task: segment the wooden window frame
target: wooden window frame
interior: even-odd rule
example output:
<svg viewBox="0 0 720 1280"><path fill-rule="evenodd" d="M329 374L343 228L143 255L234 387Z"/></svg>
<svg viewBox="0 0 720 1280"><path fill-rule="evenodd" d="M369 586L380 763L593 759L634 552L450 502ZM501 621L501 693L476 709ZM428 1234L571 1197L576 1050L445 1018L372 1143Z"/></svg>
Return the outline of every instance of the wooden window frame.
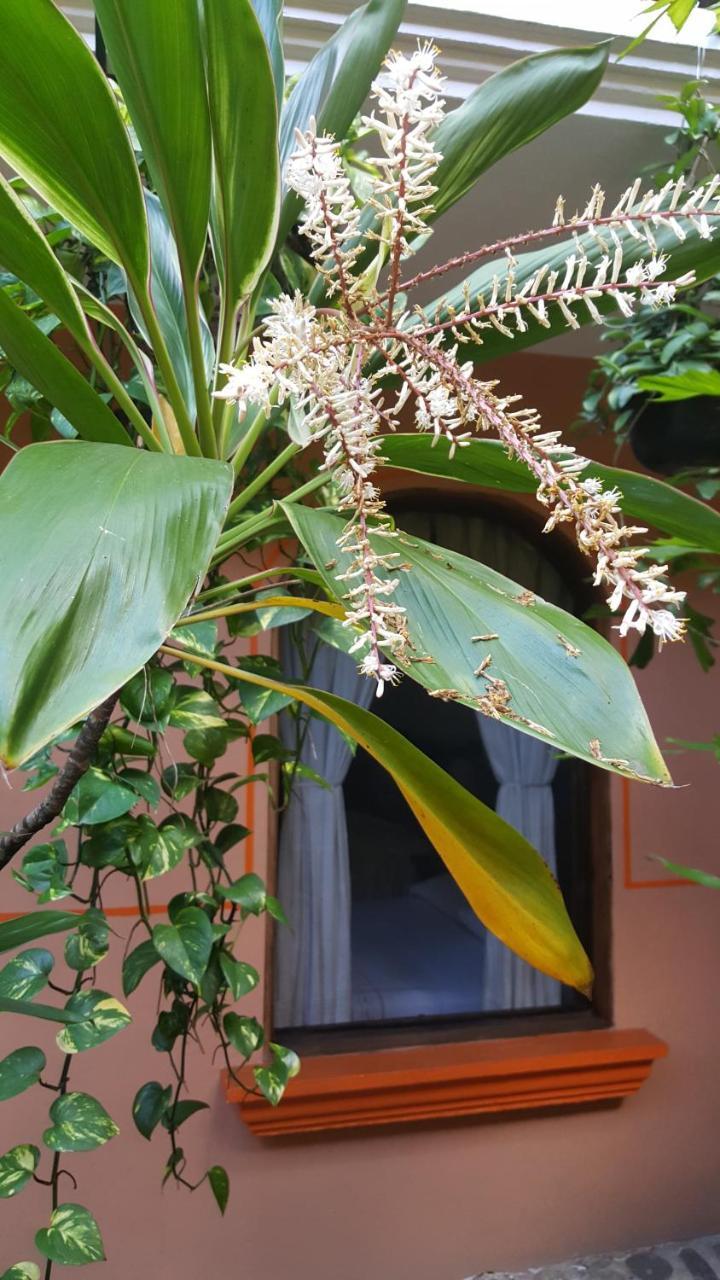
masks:
<svg viewBox="0 0 720 1280"><path fill-rule="evenodd" d="M251 1067L244 1068L235 1080L223 1073L227 1100L239 1104L242 1119L253 1133L264 1138L437 1120L616 1104L636 1092L647 1079L655 1061L667 1054L667 1045L646 1029L614 1029L611 972L612 929L611 924L612 861L609 777L597 769L590 777L590 809L592 898L591 928L596 977L592 1008L584 1011L531 1011L385 1026L284 1030L282 1040L302 1055L302 1071L289 1085L280 1107L274 1108L254 1091ZM478 499L450 482L429 490L408 489L395 494L395 510L418 505L446 508L448 496L454 504L478 515ZM538 533L538 520L521 503L492 497L482 504L482 515L494 510L526 536ZM587 567L570 540L555 538L552 558L561 569ZM270 922L266 932L266 1026L273 1026L272 983L274 925ZM277 875L277 833L275 823L270 833L269 885L275 887ZM588 588L588 605L598 596Z"/></svg>

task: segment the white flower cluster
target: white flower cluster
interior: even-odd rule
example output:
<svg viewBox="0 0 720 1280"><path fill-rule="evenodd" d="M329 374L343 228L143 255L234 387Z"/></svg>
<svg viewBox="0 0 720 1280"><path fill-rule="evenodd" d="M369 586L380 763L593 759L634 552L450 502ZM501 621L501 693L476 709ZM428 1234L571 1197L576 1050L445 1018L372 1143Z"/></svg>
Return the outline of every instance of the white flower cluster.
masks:
<svg viewBox="0 0 720 1280"><path fill-rule="evenodd" d="M277 299L244 365L223 368L228 380L219 394L246 408L291 402L313 440L323 440L326 468L335 478L349 520L338 544L350 559L342 572L348 623L359 631L352 651L362 655L361 670L377 680L379 694L397 675L394 659L403 658L408 642L403 609L396 603L398 556L380 549L379 538L392 538L374 476L382 458L382 431L397 427L403 407L412 408L417 429L449 442L450 456L477 431L491 431L536 477L538 499L549 511L546 530L571 521L581 550L596 561L595 583L608 589L611 610L625 609L619 632L653 630L661 642L680 638L685 626L676 611L684 596L664 581L667 566L645 565L642 549L626 545L631 537L646 530L623 525L619 492L586 475L591 464L563 442L558 431L543 432L537 412L517 405L519 397L498 395L495 383L477 380L471 362L459 359L462 343L482 341L482 330L492 328L511 338L533 322L549 328L556 313L573 329L585 318L602 323L605 298L627 315L638 305L661 306L673 302L677 288L692 283L692 274L664 280L668 260L658 245L658 230L682 241L690 225L702 236L711 235L711 219L720 215L719 179L686 195L681 181L642 195L636 182L607 215L602 190L596 186L585 210L566 221L560 200L552 227L487 246L405 281L401 278L401 262L425 230L440 156L432 140L444 113L434 48L425 43L412 55L390 54L381 81L375 85L376 111L363 122L377 134L382 150L377 181L365 214L357 207L337 143L312 128L301 136L287 170L288 183L306 202L300 222L334 305L315 309L298 294ZM445 270L504 252L506 266L492 278L485 295L463 294L463 306L429 315L417 308L396 314L396 303L407 290ZM572 238L571 251L523 278L514 252L519 245L559 236L565 227ZM370 212L375 225L365 236L379 241L387 278L382 290L358 264ZM648 248L644 259L628 261L628 248L640 238ZM499 703L493 714L507 714L508 695Z"/></svg>

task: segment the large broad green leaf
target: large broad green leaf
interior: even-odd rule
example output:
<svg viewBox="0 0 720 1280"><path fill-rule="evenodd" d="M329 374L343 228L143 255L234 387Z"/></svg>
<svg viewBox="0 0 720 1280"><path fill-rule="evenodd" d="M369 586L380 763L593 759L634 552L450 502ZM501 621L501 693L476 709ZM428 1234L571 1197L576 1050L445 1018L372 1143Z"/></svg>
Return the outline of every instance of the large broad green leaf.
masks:
<svg viewBox="0 0 720 1280"><path fill-rule="evenodd" d="M183 265L193 279L205 249L210 198L211 166L211 142L197 0L147 0L139 5L136 0L96 0L95 6L113 73L119 82L155 186L168 214Z"/></svg>
<svg viewBox="0 0 720 1280"><path fill-rule="evenodd" d="M282 106L284 95L284 80L285 74L282 38L282 0L253 0L253 6L265 40L271 64L278 108Z"/></svg>
<svg viewBox="0 0 720 1280"><path fill-rule="evenodd" d="M106 1260L101 1234L94 1217L82 1206L71 1203L58 1205L52 1214L49 1228L39 1230L35 1237L36 1248L46 1257L59 1264L77 1266Z"/></svg>
<svg viewBox="0 0 720 1280"><path fill-rule="evenodd" d="M148 246L139 175L131 146L110 87L86 43L51 0L4 0L2 11L3 54L0 81L0 155L43 196L110 258L123 264L138 281L147 277Z"/></svg>
<svg viewBox="0 0 720 1280"><path fill-rule="evenodd" d="M15 767L116 690L143 666L176 622L211 555L230 494L231 473L226 464L92 444L61 442L30 446L16 455L0 480L0 650L5 656L0 668L0 759Z"/></svg>
<svg viewBox="0 0 720 1280"><path fill-rule="evenodd" d="M432 436L417 433L389 435L383 440L383 455L390 466L428 475L452 479L487 489L510 492L533 493L538 483L521 461L509 457L502 445L498 441L482 439L473 440L450 457L449 443L443 439L434 444ZM619 503L625 515L644 522L666 534L678 537L696 546L720 553L720 514L707 504L662 481L641 473L603 465L592 461L584 474L600 479L606 488L618 487L623 496Z"/></svg>
<svg viewBox="0 0 720 1280"><path fill-rule="evenodd" d="M57 1098L53 1103L49 1114L53 1125L43 1133L43 1142L52 1150L62 1152L75 1152L92 1150L104 1144L119 1133L118 1127L101 1104L89 1094L78 1092L72 1092Z"/></svg>
<svg viewBox="0 0 720 1280"><path fill-rule="evenodd" d="M150 293L156 315L190 418L194 421L196 410L196 396L189 347L186 306L177 247L164 210L158 198L153 193L145 192L151 255ZM198 319L200 327L207 384L211 381L215 355L212 334L202 309L198 304ZM152 344L142 312L131 289L127 295L131 312L140 333L151 348Z"/></svg>
<svg viewBox="0 0 720 1280"><path fill-rule="evenodd" d="M90 341L90 332L81 307L65 273L44 235L4 177L0 176L0 266L20 279L38 294L51 310L83 346Z"/></svg>
<svg viewBox="0 0 720 1280"><path fill-rule="evenodd" d="M364 101L396 34L404 13L406 0L369 0L352 12L334 36L321 47L296 83L287 100L281 118L280 141L281 166L283 171L295 145L295 129L306 131L312 116L317 122L318 132L327 132L342 139ZM280 222L278 242L282 244L301 207L301 200L292 192L285 196Z"/></svg>
<svg viewBox="0 0 720 1280"><path fill-rule="evenodd" d="M224 304L231 315L242 298L251 292L271 254L275 240L279 208L279 161L277 137L278 113L272 67L266 43L251 0L204 0L206 63L214 161L213 207L213 244L223 286Z"/></svg>
<svg viewBox="0 0 720 1280"><path fill-rule="evenodd" d="M432 201L434 220L465 194L483 173L502 158L530 141L584 104L594 93L604 74L609 52L609 42L592 46L551 50L522 59L490 77L455 110L449 113L435 131L433 141L442 158L433 180L438 190Z"/></svg>
<svg viewBox="0 0 720 1280"><path fill-rule="evenodd" d="M0 289L0 346L13 366L64 415L81 436L88 440L121 445L131 445L130 437L108 406L83 375L13 300L5 290Z"/></svg>
<svg viewBox="0 0 720 1280"><path fill-rule="evenodd" d="M404 671L430 691L480 710L489 678L502 679L511 695L507 721L517 728L578 757L633 778L668 784L670 779L628 667L608 641L574 616L525 592L523 587L476 561L400 532L391 545L404 564L393 599L405 609L413 661L398 662ZM348 568L349 556L336 546L345 522L330 512L287 504L286 514L331 590L341 598L345 587L339 576ZM492 664L486 674L476 674L481 660L489 656ZM377 550L387 552L387 539L376 539ZM479 635L492 637L484 642L472 640ZM380 576L396 576L379 569Z"/></svg>
<svg viewBox="0 0 720 1280"><path fill-rule="evenodd" d="M702 239L696 229L685 222L686 238L681 244L665 226L652 229L660 251L669 257L663 279L669 281L693 270L699 283L720 271L720 239ZM544 327L528 313L524 313L528 329L510 339L491 327L483 330L481 342L475 339L462 348L464 358L480 363L514 351L529 348L567 331L567 325L557 307L548 304L549 327ZM506 260L493 259L477 269L460 285L425 306L425 313L433 324L466 312L468 292L472 303L480 294L489 300L494 276L504 279L507 268ZM546 263L550 271L562 272L567 258L577 250L571 239L557 241L553 235L541 249L531 252L516 252L517 265L514 269L515 291L519 293L525 283ZM624 249L624 270L640 260L647 259L649 252L646 241L633 239L625 230L619 229L618 234ZM597 264L603 253L598 244L585 234L578 237L591 264ZM595 301L600 312L609 315L616 311L616 305L609 294ZM574 304L573 310L580 325L591 322L583 304Z"/></svg>
<svg viewBox="0 0 720 1280"><path fill-rule="evenodd" d="M280 692L298 701L331 722L362 747L390 773L427 836L483 923L524 959L550 975L583 991L592 983L592 969L568 916L557 884L538 852L516 831L384 721L355 704L324 691L290 684L239 668L198 657L198 663L229 678ZM166 652L176 657L185 657L180 651L167 648Z"/></svg>
<svg viewBox="0 0 720 1280"><path fill-rule="evenodd" d="M54 933L67 931L77 926L78 916L75 912L52 910L37 911L17 916L10 920L0 923L0 952L8 951Z"/></svg>
<svg viewBox="0 0 720 1280"><path fill-rule="evenodd" d="M0 1101L5 1101L20 1094L38 1082L46 1065L45 1055L39 1048L28 1046L16 1050L0 1061Z"/></svg>
<svg viewBox="0 0 720 1280"><path fill-rule="evenodd" d="M22 1144L14 1147L0 1158L0 1198L9 1198L15 1195L31 1180L40 1158L40 1150L32 1144Z"/></svg>

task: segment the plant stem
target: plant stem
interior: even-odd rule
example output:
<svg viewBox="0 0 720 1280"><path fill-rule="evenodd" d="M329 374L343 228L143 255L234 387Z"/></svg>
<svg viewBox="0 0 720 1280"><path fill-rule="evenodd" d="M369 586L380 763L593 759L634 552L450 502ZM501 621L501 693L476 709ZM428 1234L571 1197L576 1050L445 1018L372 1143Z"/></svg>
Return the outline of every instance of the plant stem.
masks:
<svg viewBox="0 0 720 1280"><path fill-rule="evenodd" d="M339 619L345 619L345 609L340 605L330 601L298 596L277 596L230 605L222 605L182 619L176 624L174 630L200 622L256 611L260 608L285 607L309 609Z"/></svg>
<svg viewBox="0 0 720 1280"><path fill-rule="evenodd" d="M100 738L108 723L118 697L117 691L92 712L85 722L61 771L57 776L49 793L39 804L13 826L10 832L0 838L0 870L39 831L58 816L72 791L91 764Z"/></svg>
<svg viewBox="0 0 720 1280"><path fill-rule="evenodd" d="M208 602L229 595L239 594L246 588L252 587L256 583L264 580L270 577L287 575L289 581L296 579L305 580L317 585L322 585L322 580L319 574L312 570L299 569L294 566L274 566L248 576L199 593L195 598L196 603Z"/></svg>
<svg viewBox="0 0 720 1280"><path fill-rule="evenodd" d="M233 473L238 476L254 447L268 423L270 417L263 410L259 410L249 425L232 458Z"/></svg>
<svg viewBox="0 0 720 1280"><path fill-rule="evenodd" d="M273 460L230 504L227 515L231 518L243 509L284 467L300 450L300 445L290 442Z"/></svg>
<svg viewBox="0 0 720 1280"><path fill-rule="evenodd" d="M131 280L130 283L143 316L152 348L163 376L168 397L172 406L186 453L192 456L202 456L193 425L188 414L186 404L175 373L169 353L145 284L141 281Z"/></svg>
<svg viewBox="0 0 720 1280"><path fill-rule="evenodd" d="M197 279L190 279L181 264L182 281L187 323L190 357L194 384L200 444L202 453L205 457L214 458L218 456L207 379L201 332Z"/></svg>
<svg viewBox="0 0 720 1280"><path fill-rule="evenodd" d="M275 526L279 531L287 528L287 523L283 515L275 512L275 504L271 504L256 516L250 518L242 524L227 532L218 544L210 566L214 566L222 561L230 554L244 543L265 529L272 530Z"/></svg>
<svg viewBox="0 0 720 1280"><path fill-rule="evenodd" d="M158 421L158 429L163 437L163 445L157 439L108 361L98 347L93 343L88 343L86 353L96 367L107 387L113 394L118 404L148 448L154 451L162 451L165 443L165 451L171 451L171 444L162 420Z"/></svg>

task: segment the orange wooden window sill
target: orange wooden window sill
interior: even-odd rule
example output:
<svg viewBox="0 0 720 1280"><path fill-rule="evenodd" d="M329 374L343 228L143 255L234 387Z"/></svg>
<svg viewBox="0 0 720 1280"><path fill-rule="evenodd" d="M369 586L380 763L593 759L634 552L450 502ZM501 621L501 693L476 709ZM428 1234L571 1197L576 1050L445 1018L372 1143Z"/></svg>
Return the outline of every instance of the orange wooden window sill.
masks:
<svg viewBox="0 0 720 1280"><path fill-rule="evenodd" d="M266 1137L518 1111L577 1106L620 1100L636 1092L648 1077L654 1061L668 1052L665 1043L646 1030L607 1030L582 1031L304 1058L300 1074L290 1084L280 1105L274 1108L262 1098L248 1095L225 1074L226 1099L240 1105L242 1118L255 1135Z"/></svg>

